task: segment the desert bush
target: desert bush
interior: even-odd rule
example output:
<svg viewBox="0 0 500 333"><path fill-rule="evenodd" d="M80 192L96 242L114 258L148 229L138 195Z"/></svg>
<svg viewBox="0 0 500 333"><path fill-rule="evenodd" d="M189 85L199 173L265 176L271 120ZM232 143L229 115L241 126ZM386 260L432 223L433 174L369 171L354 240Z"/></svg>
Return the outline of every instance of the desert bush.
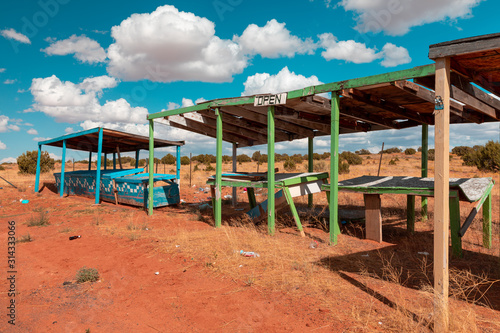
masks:
<svg viewBox="0 0 500 333"><path fill-rule="evenodd" d="M391 159L389 162L389 165L396 165L397 163L395 162L399 161L396 157L395 159Z"/></svg>
<svg viewBox="0 0 500 333"><path fill-rule="evenodd" d="M291 156L291 160L296 164L302 164L303 160L303 158L301 154L295 154Z"/></svg>
<svg viewBox="0 0 500 333"><path fill-rule="evenodd" d="M138 163L139 168L140 167L142 167L146 166L146 159L140 159Z"/></svg>
<svg viewBox="0 0 500 333"><path fill-rule="evenodd" d="M27 234L22 236L18 239L17 238L16 243L22 243L29 242L33 241L33 240L28 232Z"/></svg>
<svg viewBox="0 0 500 333"><path fill-rule="evenodd" d="M349 163L348 163L345 161L340 161L338 170L339 169L338 173L341 174L348 174L350 172L349 167Z"/></svg>
<svg viewBox="0 0 500 333"><path fill-rule="evenodd" d="M361 155L369 155L372 153L368 150L366 149L362 149L360 150L355 152L356 154Z"/></svg>
<svg viewBox="0 0 500 333"><path fill-rule="evenodd" d="M205 171L215 171L215 169L211 164L207 163L206 166Z"/></svg>
<svg viewBox="0 0 500 333"><path fill-rule="evenodd" d="M316 172L322 172L327 171L326 168L326 163L324 161L320 161L313 164L313 171Z"/></svg>
<svg viewBox="0 0 500 333"><path fill-rule="evenodd" d="M256 162L259 162L259 160L261 156L261 155L260 151L255 151L252 155L252 160Z"/></svg>
<svg viewBox="0 0 500 333"><path fill-rule="evenodd" d="M296 165L294 161L291 159L289 159L285 161L283 166L286 171L292 171L296 169Z"/></svg>
<svg viewBox="0 0 500 333"><path fill-rule="evenodd" d="M267 163L268 161L268 155L266 154L262 154L259 158L259 159L258 163L262 164L263 163Z"/></svg>
<svg viewBox="0 0 500 333"><path fill-rule="evenodd" d="M18 157L17 161L19 169L19 173L24 174L36 174L38 151L36 150L34 151L27 151ZM50 158L48 151L42 151L40 158L40 172L43 173L48 172L54 169L54 163L55 163L54 159Z"/></svg>
<svg viewBox="0 0 500 333"><path fill-rule="evenodd" d="M339 160L341 159L345 160L348 164L353 165L361 165L363 160L360 156L356 154L349 151L343 151L339 156Z"/></svg>
<svg viewBox="0 0 500 333"><path fill-rule="evenodd" d="M194 172L201 170L199 168L199 166L197 163L193 169L193 173Z"/></svg>
<svg viewBox="0 0 500 333"><path fill-rule="evenodd" d="M46 213L42 210L40 210L37 215L32 215L27 221L27 223L28 227L41 226L46 226L50 224L49 221L49 219Z"/></svg>
<svg viewBox="0 0 500 333"><path fill-rule="evenodd" d="M5 167L1 165L0 166L0 171L6 170L5 169Z"/></svg>
<svg viewBox="0 0 500 333"><path fill-rule="evenodd" d="M476 146L462 156L461 157L465 165L476 166L478 170L485 171L500 171L500 144L498 141L496 142L490 140L483 146Z"/></svg>
<svg viewBox="0 0 500 333"><path fill-rule="evenodd" d="M435 149L429 149L428 152L428 160L430 161L434 161L435 159Z"/></svg>
<svg viewBox="0 0 500 333"><path fill-rule="evenodd" d="M164 164L172 165L176 163L176 158L170 153L166 155L161 159L161 163Z"/></svg>
<svg viewBox="0 0 500 333"><path fill-rule="evenodd" d="M404 151L405 155L412 155L416 154L416 150L413 148L408 148Z"/></svg>
<svg viewBox="0 0 500 333"><path fill-rule="evenodd" d="M188 165L190 164L190 160L189 157L185 156L182 156L180 160L181 161L181 165Z"/></svg>
<svg viewBox="0 0 500 333"><path fill-rule="evenodd" d="M228 155L223 155L222 158L222 162L224 163L228 163L232 161L232 157Z"/></svg>
<svg viewBox="0 0 500 333"><path fill-rule="evenodd" d="M453 148L451 152L454 154L456 154L458 156L463 156L473 151L473 148L466 146L457 146Z"/></svg>
<svg viewBox="0 0 500 333"><path fill-rule="evenodd" d="M78 283L91 282L95 282L99 280L99 274L97 269L93 268L88 268L84 266L84 267L79 270L76 275L76 282Z"/></svg>
<svg viewBox="0 0 500 333"><path fill-rule="evenodd" d="M252 160L249 156L245 154L242 154L237 156L237 161L238 163L242 163L251 162Z"/></svg>
<svg viewBox="0 0 500 333"><path fill-rule="evenodd" d="M395 147L391 147L393 148L384 149L386 150L380 151L383 152L384 154L401 153L402 151L402 149Z"/></svg>

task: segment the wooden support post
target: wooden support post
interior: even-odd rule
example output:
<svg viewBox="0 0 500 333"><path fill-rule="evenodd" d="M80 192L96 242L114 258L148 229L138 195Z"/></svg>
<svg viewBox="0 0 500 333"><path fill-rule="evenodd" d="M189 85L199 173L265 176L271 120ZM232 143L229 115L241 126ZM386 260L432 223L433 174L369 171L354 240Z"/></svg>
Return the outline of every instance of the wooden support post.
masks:
<svg viewBox="0 0 500 333"><path fill-rule="evenodd" d="M91 152L90 150L89 155L88 170L91 170L91 164L92 154L92 150Z"/></svg>
<svg viewBox="0 0 500 333"><path fill-rule="evenodd" d="M216 130L217 134L216 143L216 168L215 191L215 204L214 208L215 222L215 226L216 228L221 226L222 198L221 192L222 176L222 139L223 135L222 120L222 116L218 108L215 109L216 121Z"/></svg>
<svg viewBox="0 0 500 333"><path fill-rule="evenodd" d="M428 177L428 125L423 123L422 128L422 144L421 167L421 177ZM421 218L423 222L427 221L428 217L428 201L427 197L421 197Z"/></svg>
<svg viewBox="0 0 500 333"><path fill-rule="evenodd" d="M247 194L249 202L250 208L252 209L257 206L254 190L254 188L248 187L247 188Z"/></svg>
<svg viewBox="0 0 500 333"><path fill-rule="evenodd" d="M339 129L339 120L340 102L338 92L335 91L331 93L331 135L330 150L331 154L330 159L330 185L329 208L330 212L329 217L329 222L330 244L333 245L337 244L337 238L340 233L340 230L338 222L338 171Z"/></svg>
<svg viewBox="0 0 500 333"><path fill-rule="evenodd" d="M407 231L413 234L415 231L415 196L413 195L407 195Z"/></svg>
<svg viewBox="0 0 500 333"><path fill-rule="evenodd" d="M64 189L65 171L65 165L66 147L66 140L63 140L63 146L61 170L61 176L60 193L60 197L63 197L64 193Z"/></svg>
<svg viewBox="0 0 500 333"><path fill-rule="evenodd" d="M491 191L486 198L484 202L482 207L483 223L483 246L487 248L491 248L492 242L492 196Z"/></svg>
<svg viewBox="0 0 500 333"><path fill-rule="evenodd" d="M104 170L107 170L107 153L104 153L104 162L103 164ZM114 154L113 157L114 159Z"/></svg>
<svg viewBox="0 0 500 333"><path fill-rule="evenodd" d="M97 155L96 179L95 198L95 204L99 204L100 202L100 197L101 177L101 164L103 136L103 128L99 128L98 148Z"/></svg>
<svg viewBox="0 0 500 333"><path fill-rule="evenodd" d="M36 172L35 188L35 192L39 192L39 188L40 172L41 154L42 153L41 149L42 145L39 144L38 147L37 163Z"/></svg>
<svg viewBox="0 0 500 333"><path fill-rule="evenodd" d="M139 160L140 154L140 150L136 150L135 159L136 160L135 163L135 168L138 168L139 166Z"/></svg>
<svg viewBox="0 0 500 333"><path fill-rule="evenodd" d="M298 229L302 237L306 237L302 227L299 216L293 201L293 198L288 187L284 186L286 187L283 187L283 193L292 213Z"/></svg>
<svg viewBox="0 0 500 333"><path fill-rule="evenodd" d="M268 106L267 121L267 135L268 145L267 149L268 157L267 187L268 191L267 198L268 196L268 233L272 235L275 233L275 172L274 167L275 163L275 153L274 149L275 141L275 121L274 117L275 111L275 106Z"/></svg>
<svg viewBox="0 0 500 333"><path fill-rule="evenodd" d="M181 161L180 163L181 155L181 148L180 146L176 146L176 177L177 183L180 189L180 179Z"/></svg>
<svg viewBox="0 0 500 333"><path fill-rule="evenodd" d="M149 176L148 195L148 215L153 215L154 193L154 164L154 121L150 119L149 124L149 161L148 172Z"/></svg>
<svg viewBox="0 0 500 333"><path fill-rule="evenodd" d="M117 153L113 152L113 170L116 170L116 154Z"/></svg>
<svg viewBox="0 0 500 333"><path fill-rule="evenodd" d="M448 332L449 328L449 316L448 305L449 283L448 241L449 233L449 133L450 111L450 58L440 58L436 60L436 80L435 89L436 93L435 122L435 173L434 234L434 311L435 315L434 332Z"/></svg>
<svg viewBox="0 0 500 333"><path fill-rule="evenodd" d="M308 139L308 172L313 172L314 168L313 167L313 139L314 138L310 137ZM311 208L313 207L313 194L309 194L308 197L308 207Z"/></svg>
<svg viewBox="0 0 500 333"><path fill-rule="evenodd" d="M381 206L381 200L379 194L364 194L365 208L365 219L366 235L366 239L375 240L373 241L382 242L382 229Z"/></svg>
<svg viewBox="0 0 500 333"><path fill-rule="evenodd" d="M236 143L233 143L232 146L232 172L235 173L237 172L237 147ZM232 205L234 208L237 204L237 189L236 187L232 187Z"/></svg>
<svg viewBox="0 0 500 333"><path fill-rule="evenodd" d="M123 168L121 160L121 155L119 146L116 147L117 152L118 160L120 168L121 171ZM116 163L114 163L114 169L116 169Z"/></svg>
<svg viewBox="0 0 500 333"><path fill-rule="evenodd" d="M449 205L450 213L450 231L452 247L452 257L462 257L462 239L459 233L460 231L460 206L459 202L458 191L455 191L457 196L453 195L450 199Z"/></svg>

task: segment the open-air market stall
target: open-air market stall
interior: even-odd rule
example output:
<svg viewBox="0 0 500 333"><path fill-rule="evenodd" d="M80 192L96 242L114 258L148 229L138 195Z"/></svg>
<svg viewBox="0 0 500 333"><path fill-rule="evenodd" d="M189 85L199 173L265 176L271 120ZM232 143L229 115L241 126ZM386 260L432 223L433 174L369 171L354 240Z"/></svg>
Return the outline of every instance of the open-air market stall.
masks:
<svg viewBox="0 0 500 333"><path fill-rule="evenodd" d="M62 197L65 193L69 195L77 195L94 198L96 205L101 200L138 206L148 207L149 191L152 195L152 207L159 207L179 203L180 148L185 142L155 139L153 148L176 146L177 161L176 174L154 174L154 168L149 169L154 180L153 185L149 187L149 172L144 173L144 168L139 168L139 153L141 149L152 149L146 137L103 128L95 128L90 130L69 134L56 138L39 142L35 191L39 191L40 154L43 145L63 147L61 172L54 174L57 186ZM71 149L89 152L89 159L88 170L82 170L69 172L65 172L65 163L66 149ZM123 169L120 153L135 152L135 169ZM91 170L93 152L97 152L97 170ZM107 169L107 154L113 154L113 169ZM104 152L103 170L101 170L101 156ZM119 170L116 164L118 154Z"/></svg>
<svg viewBox="0 0 500 333"><path fill-rule="evenodd" d="M222 172L222 140L233 143L233 172L237 173L235 160L237 148L263 144L267 144L268 168L266 181L268 190L267 208L268 232L274 234L276 177L274 163L274 146L276 142L307 138L309 142L309 171L312 171L312 146L314 137L330 135L331 144L330 185L323 185L324 189L329 191L330 221L330 242L335 245L340 231L338 223L338 174L339 134L380 130L393 130L422 126L422 177L427 177L428 124L435 126L435 172L432 193L435 199L434 229L435 331L443 332L448 330L448 244L450 211L449 152L449 124L498 122L500 117L500 33L438 44L430 46L429 56L436 63L389 73L329 83L276 94L268 94L212 100L188 107L149 114L151 143L153 139L153 123L155 119L164 118L173 126L217 138L217 158L216 175L213 181L215 195L214 214L216 227L221 226L221 187L224 183ZM422 212L425 217L427 206L424 198ZM331 92L330 100L320 95ZM414 196L408 202L410 208L414 201ZM455 224L452 233L458 231ZM154 158L150 150L150 161Z"/></svg>

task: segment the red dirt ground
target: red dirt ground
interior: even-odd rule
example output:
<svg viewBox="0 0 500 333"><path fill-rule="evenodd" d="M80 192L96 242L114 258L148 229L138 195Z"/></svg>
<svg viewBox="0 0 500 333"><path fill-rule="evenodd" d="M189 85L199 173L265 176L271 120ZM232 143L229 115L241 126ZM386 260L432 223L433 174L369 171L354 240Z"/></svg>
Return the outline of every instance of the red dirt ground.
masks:
<svg viewBox="0 0 500 333"><path fill-rule="evenodd" d="M2 314L0 324L0 332L128 332L300 332L308 331L323 332L342 332L347 324L330 321L329 312L313 299L298 297L257 289L226 277L215 276L200 263L182 256L160 253L153 238L142 238L134 241L115 235L104 234L89 218L70 212L80 209L91 209L92 200L73 196L61 199L58 195L46 188L39 195L32 193L32 187L22 193L5 186L0 191L0 204L3 217L0 239L4 255L1 267L4 272L0 288ZM16 326L7 323L8 287L5 277L7 270L7 221L16 221L16 234L18 238L29 233L33 242L16 244ZM45 227L28 227L25 223L36 207L49 211L51 224ZM100 281L93 283L76 284L75 273L84 266L97 268L100 274ZM191 221L194 228L211 228L207 224ZM185 221L168 220L169 225L186 225ZM117 209L137 212L137 208L118 206ZM79 239L70 241L68 237L74 234L83 236ZM112 204L103 204L105 210L115 210ZM29 199L29 204L20 204L19 199ZM60 232L64 228L72 228L72 233ZM68 280L71 284L63 285Z"/></svg>

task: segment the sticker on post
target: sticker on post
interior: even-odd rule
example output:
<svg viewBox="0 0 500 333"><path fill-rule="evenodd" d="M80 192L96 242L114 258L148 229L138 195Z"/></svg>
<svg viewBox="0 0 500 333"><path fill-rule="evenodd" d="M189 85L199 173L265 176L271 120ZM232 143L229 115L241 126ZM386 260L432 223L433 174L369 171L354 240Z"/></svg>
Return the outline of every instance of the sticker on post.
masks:
<svg viewBox="0 0 500 333"><path fill-rule="evenodd" d="M281 105L286 104L287 97L287 93L279 93L279 94L257 95L254 100L254 106L262 106L277 105Z"/></svg>

